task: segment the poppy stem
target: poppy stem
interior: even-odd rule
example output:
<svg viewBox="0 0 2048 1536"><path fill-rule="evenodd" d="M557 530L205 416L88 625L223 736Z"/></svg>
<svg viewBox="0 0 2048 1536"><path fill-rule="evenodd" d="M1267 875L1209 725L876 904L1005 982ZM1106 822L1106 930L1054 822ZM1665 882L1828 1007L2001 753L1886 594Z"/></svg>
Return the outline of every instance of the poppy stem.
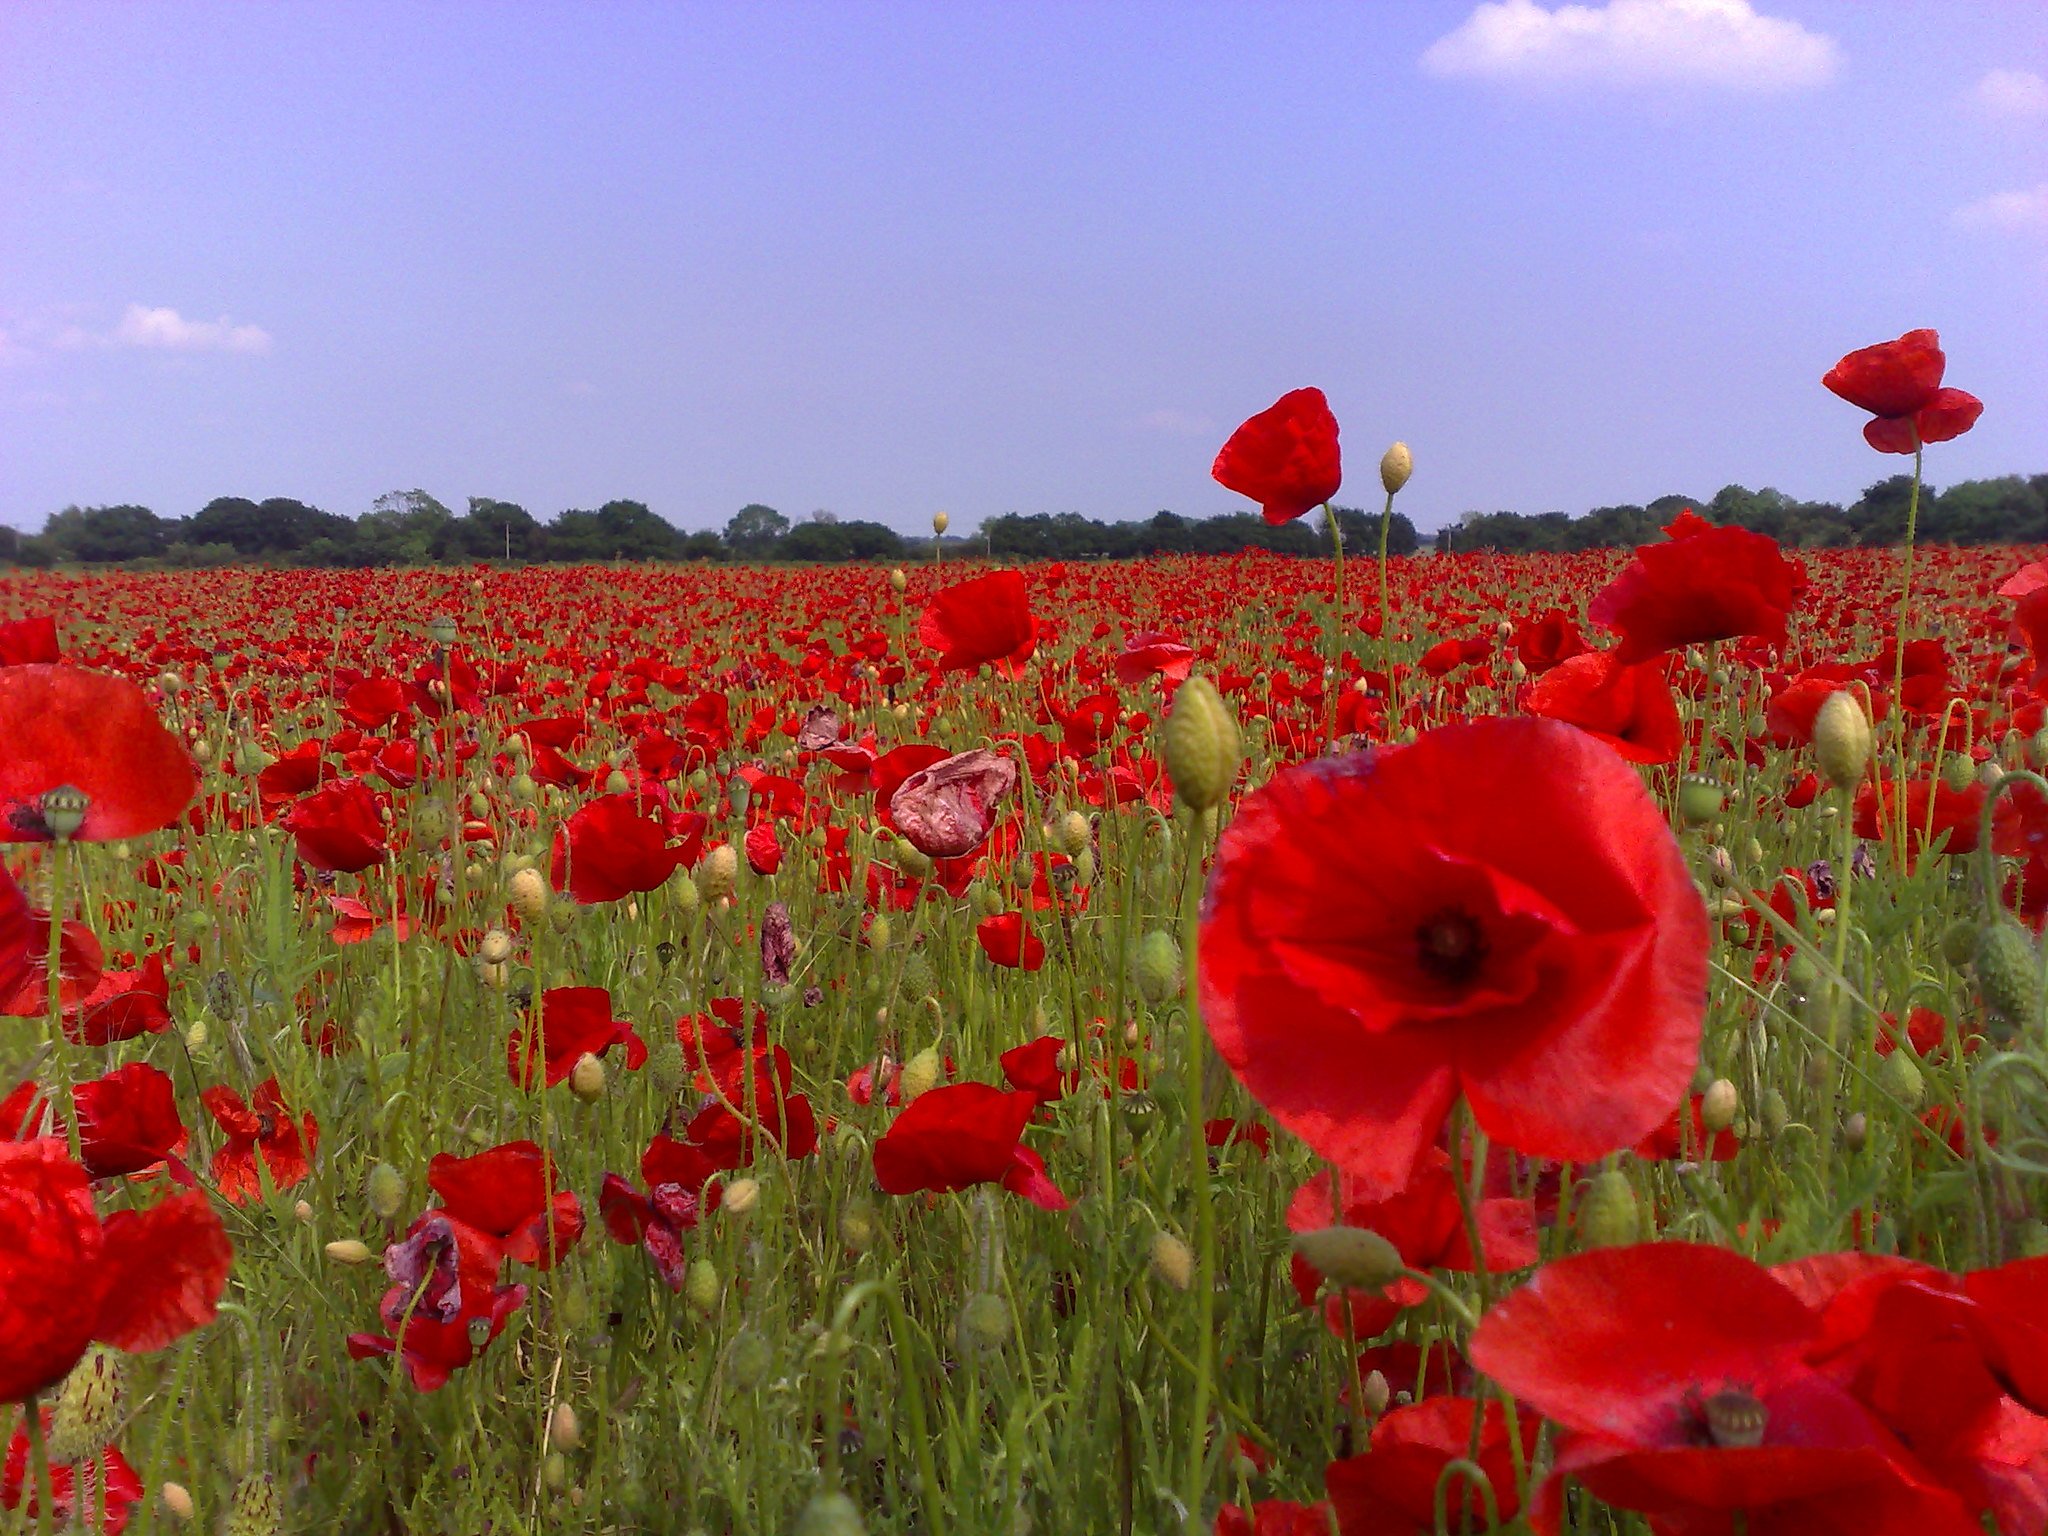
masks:
<svg viewBox="0 0 2048 1536"><path fill-rule="evenodd" d="M1901 587L1898 615L1895 626L1892 706L1896 736L1899 783L1903 786L1910 776L1906 716L1902 698L1906 645L1912 610L1910 605L1924 450L1917 424L1913 425L1914 465L1902 558ZM1903 789L1897 796L1897 838L1894 855L1902 871L1908 856L1909 810ZM1930 788L1930 806L1934 791Z"/></svg>
<svg viewBox="0 0 2048 1536"><path fill-rule="evenodd" d="M54 1486L37 1394L31 1393L24 1402L32 1475L36 1492L36 1529L39 1536L49 1536L53 1529L54 1509Z"/></svg>
<svg viewBox="0 0 2048 1536"><path fill-rule="evenodd" d="M49 1042L63 1102L71 1106L65 1117L70 1154L74 1161L83 1162L80 1120L74 1098L77 1075L72 1057L71 1043L63 1028L63 925L65 864L70 848L69 838L57 839L50 844L50 904L46 970Z"/></svg>
<svg viewBox="0 0 2048 1536"><path fill-rule="evenodd" d="M1215 1365L1215 1298L1216 1236L1210 1189L1204 1106L1206 1036L1198 1004L1199 897L1203 854L1201 818L1196 818L1183 845L1184 860L1181 902L1184 963L1185 1104L1189 1122L1189 1149L1197 1264L1195 1290L1197 1317L1196 1365L1190 1414L1188 1456L1183 1499L1186 1520L1197 1530L1203 1528L1203 1499L1208 1446L1208 1421Z"/></svg>
<svg viewBox="0 0 2048 1536"><path fill-rule="evenodd" d="M1332 543L1334 572L1334 596L1330 624L1329 647L1329 676L1325 683L1327 744L1334 747L1337 737L1338 697L1342 682L1340 659L1344 646L1345 605L1343 540L1341 527L1334 509L1327 501L1323 507ZM1382 536L1382 581L1384 585L1384 526Z"/></svg>

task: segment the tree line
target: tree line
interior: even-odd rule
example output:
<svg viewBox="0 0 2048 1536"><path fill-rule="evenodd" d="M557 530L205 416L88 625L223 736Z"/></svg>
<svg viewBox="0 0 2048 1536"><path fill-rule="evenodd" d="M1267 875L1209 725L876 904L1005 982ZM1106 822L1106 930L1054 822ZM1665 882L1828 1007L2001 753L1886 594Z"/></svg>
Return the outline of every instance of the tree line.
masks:
<svg viewBox="0 0 2048 1536"><path fill-rule="evenodd" d="M0 546L0 560L24 566L117 563L194 567L262 563L355 568L480 562L718 561L875 562L912 558L934 542L873 522L818 512L796 522L762 503L745 506L719 531L680 531L638 501L614 500L594 509L567 509L544 523L518 503L476 496L458 513L422 490L381 496L368 513L352 518L287 498L219 497L191 516L165 518L140 505L69 507L49 517L41 531ZM1911 477L1900 474L1875 483L1850 505L1796 500L1776 490L1728 486L1709 499L1665 495L1645 504L1600 507L1576 517L1563 513L1471 512L1433 537L1439 551L1561 552L1647 543L1685 506L1719 523L1750 527L1794 548L1885 545L1903 540L1909 513ZM1106 522L1072 513L1004 514L985 520L974 533L941 540L948 549L1017 560L1086 560L1247 551L1314 557L1328 551L1327 534L1318 516L1273 528L1249 511L1197 518L1163 510L1144 520ZM2048 474L1964 481L1938 492L1924 487L1916 519L1919 539L1945 543L2048 543ZM1336 507L1347 550L1370 555L1380 538L1378 514ZM1409 518L1396 512L1389 527L1389 553L1411 555L1422 542Z"/></svg>

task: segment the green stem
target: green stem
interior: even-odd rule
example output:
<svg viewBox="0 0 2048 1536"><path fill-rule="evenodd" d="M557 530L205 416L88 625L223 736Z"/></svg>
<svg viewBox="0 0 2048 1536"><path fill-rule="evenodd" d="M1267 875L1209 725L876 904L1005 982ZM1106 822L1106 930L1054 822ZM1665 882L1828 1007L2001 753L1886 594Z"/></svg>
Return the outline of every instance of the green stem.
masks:
<svg viewBox="0 0 2048 1536"><path fill-rule="evenodd" d="M24 1402L32 1475L37 1493L36 1529L39 1536L49 1536L53 1529L54 1511L54 1488L37 1394L31 1394Z"/></svg>
<svg viewBox="0 0 2048 1536"><path fill-rule="evenodd" d="M1909 774L1906 714L1901 697L1905 665L1904 656L1911 617L1911 591L1915 557L1918 511L1921 493L1924 447L1914 427L1914 466L1902 563L1901 589L1894 641L1894 672L1891 704L1897 752L1897 783L1896 796L1897 838L1895 857L1902 869L1907 856L1908 812L1904 783Z"/></svg>
<svg viewBox="0 0 2048 1536"><path fill-rule="evenodd" d="M1189 1123L1190 1171L1195 1212L1197 1337L1196 1362L1184 1490L1185 1519L1201 1530L1209 1413L1215 1367L1214 1315L1215 1311L1216 1238L1210 1186L1204 1118L1205 1032L1198 1006L1198 907L1202 853L1199 817L1187 835L1181 905L1185 999L1185 1100Z"/></svg>
<svg viewBox="0 0 2048 1536"><path fill-rule="evenodd" d="M1325 684L1327 740L1334 747L1337 735L1338 697L1343 681L1340 659L1344 649L1345 601L1343 536L1337 516L1330 504L1325 503L1324 508L1332 544L1334 567L1334 596L1329 635L1329 677Z"/></svg>

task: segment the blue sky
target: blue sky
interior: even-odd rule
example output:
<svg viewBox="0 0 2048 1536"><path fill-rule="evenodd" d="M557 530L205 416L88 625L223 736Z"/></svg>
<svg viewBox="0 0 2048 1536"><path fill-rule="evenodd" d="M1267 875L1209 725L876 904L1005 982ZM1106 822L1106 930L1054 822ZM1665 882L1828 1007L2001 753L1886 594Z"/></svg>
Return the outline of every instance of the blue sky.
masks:
<svg viewBox="0 0 2048 1536"><path fill-rule="evenodd" d="M1402 505L1426 528L1473 508L1571 509L1739 482L1839 500L1897 466L1862 445L1859 415L1817 383L1840 352L1923 325L1941 329L1952 382L1988 402L1975 431L1930 453L1930 480L2048 469L2048 7L2035 0L1656 0L1202 5L1114 3L228 5L184 2L0 8L0 520L31 528L62 505L136 501L175 516L221 494L288 495L354 514L392 488L516 499L540 515L630 496L683 527L719 526L746 501L921 527L941 507L962 527L1002 510L1204 514L1242 505L1207 475L1228 430L1290 387L1321 385L1341 420L1358 502L1387 441L1407 439L1418 466Z"/></svg>

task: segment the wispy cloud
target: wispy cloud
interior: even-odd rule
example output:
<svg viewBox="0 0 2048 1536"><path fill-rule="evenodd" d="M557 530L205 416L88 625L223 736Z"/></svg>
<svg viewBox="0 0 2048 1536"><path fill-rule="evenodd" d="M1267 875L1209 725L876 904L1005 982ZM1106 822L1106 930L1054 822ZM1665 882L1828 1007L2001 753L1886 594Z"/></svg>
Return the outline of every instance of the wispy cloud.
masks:
<svg viewBox="0 0 2048 1536"><path fill-rule="evenodd" d="M2037 229L2048 230L2048 181L2034 187L1994 194L1956 210L1951 219L1958 227L1973 230L2001 232L2019 232Z"/></svg>
<svg viewBox="0 0 2048 1536"><path fill-rule="evenodd" d="M2037 73L2023 69L1999 68L1988 71L1978 82L1973 95L1976 103L1984 112L1999 118L2022 120L2048 117L2048 79Z"/></svg>
<svg viewBox="0 0 2048 1536"><path fill-rule="evenodd" d="M1700 85L1755 92L1799 89L1826 84L1838 70L1839 50L1835 41L1790 19L1761 15L1748 0L1612 0L1606 5L1565 4L1552 9L1531 0L1489 0L1423 54L1420 65L1428 74L1549 84L1592 83L1627 86Z"/></svg>
<svg viewBox="0 0 2048 1536"><path fill-rule="evenodd" d="M132 302L105 341L112 346L192 352L215 351L254 354L268 353L273 343L269 333L254 324L235 324L226 315L216 320L188 320L171 307L152 307Z"/></svg>
<svg viewBox="0 0 2048 1536"><path fill-rule="evenodd" d="M1200 437L1214 432L1214 424L1202 416L1172 408L1160 408L1148 412L1139 418L1138 425L1147 430L1177 437Z"/></svg>

